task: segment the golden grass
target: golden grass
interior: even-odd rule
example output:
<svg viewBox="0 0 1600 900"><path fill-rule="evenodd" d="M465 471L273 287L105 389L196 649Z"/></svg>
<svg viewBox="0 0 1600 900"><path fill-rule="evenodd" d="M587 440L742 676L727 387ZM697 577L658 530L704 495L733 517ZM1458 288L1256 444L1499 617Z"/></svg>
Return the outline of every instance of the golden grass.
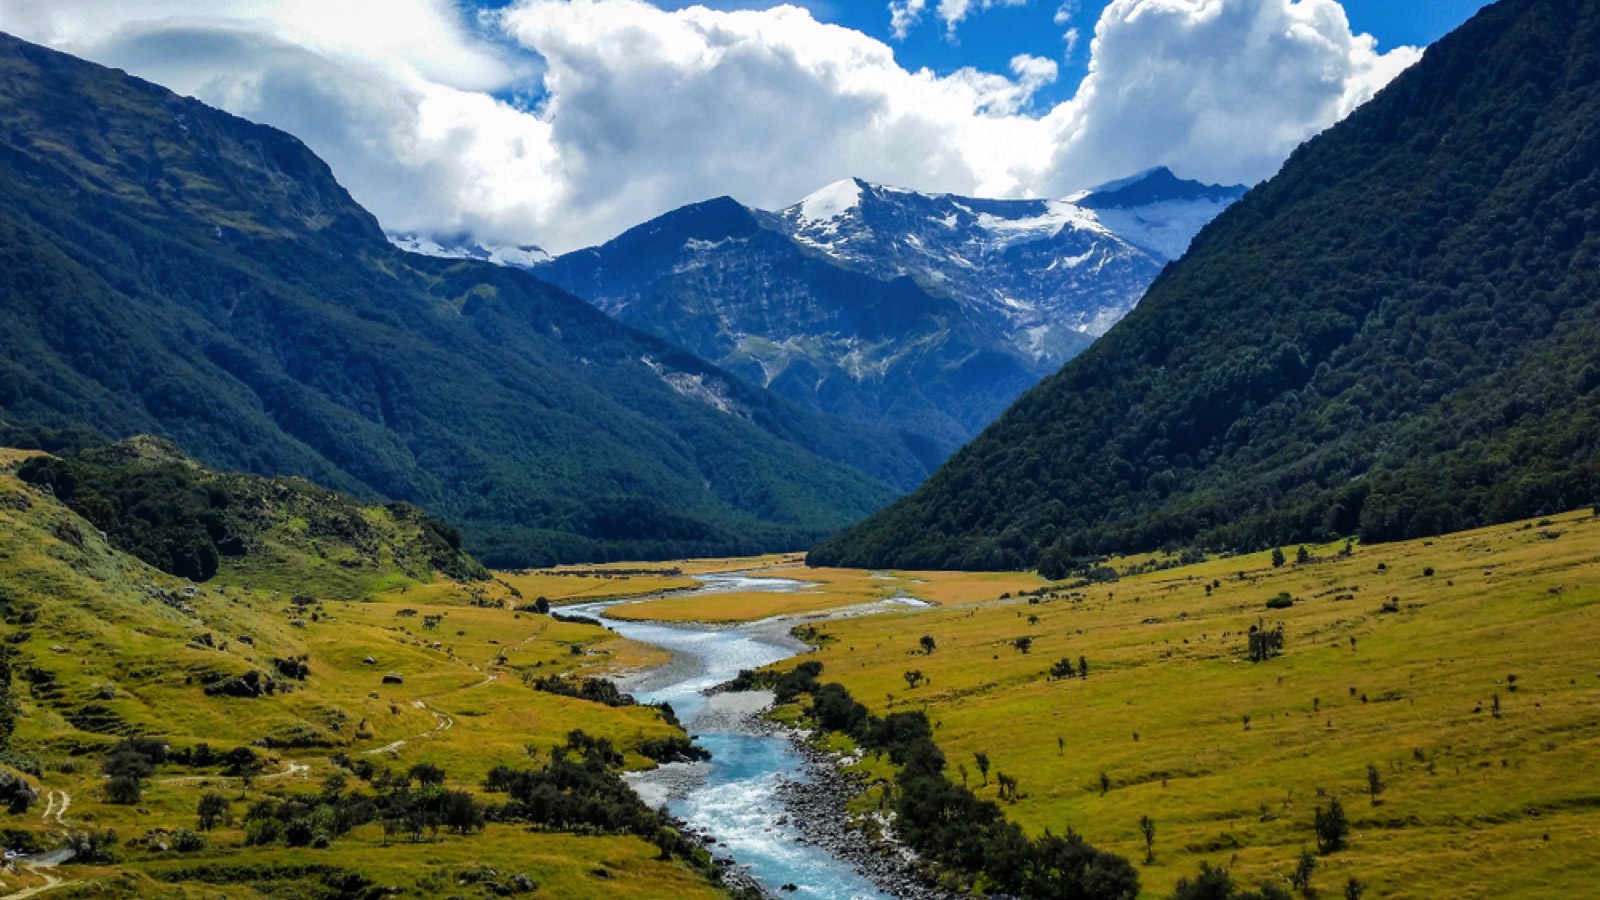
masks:
<svg viewBox="0 0 1600 900"><path fill-rule="evenodd" d="M747 622L777 616L804 615L905 597L942 605L994 600L1005 594L1042 587L1050 583L1034 574L1016 573L876 572L859 570L787 566L752 570L752 575L798 580L811 586L786 593L754 591L641 600L612 607L607 614L617 619L641 621L728 623Z"/></svg>
<svg viewBox="0 0 1600 900"><path fill-rule="evenodd" d="M1352 849L1327 858L1316 882L1329 891L1354 874L1384 897L1538 897L1586 895L1600 882L1600 781L1588 775L1600 753L1600 665L1592 642L1600 633L1600 524L1588 512L1403 544L1357 548L1341 559L1338 545L1310 548L1314 562L1274 569L1265 554L1222 559L1075 590L1059 588L1035 605L1021 598L818 622L835 639L813 657L824 663L823 680L839 680L876 712L925 708L958 781L960 764L982 796L996 796L978 777L972 754L986 751L996 769L1018 779L1025 796L1005 811L1031 831L1077 829L1093 842L1137 860L1145 853L1136 825L1144 814L1157 821L1156 864L1140 869L1150 897L1162 896L1202 861L1229 866L1247 882L1282 879L1303 846L1314 845L1309 819L1326 795L1341 797L1356 827ZM1024 582L935 575L922 595L982 598ZM1258 665L1244 658L1248 628L1282 621L1288 637L1284 656ZM1048 680L1051 663L1082 656L1090 663L1088 679ZM1365 795L1368 764L1389 784L1376 806ZM1284 591L1296 598L1290 609L1268 610L1264 603ZM931 682L909 691L903 673L921 670ZM1010 644L1024 635L1035 641L1026 656ZM920 636L935 637L936 653L919 652ZM1100 794L1102 771L1113 788ZM1379 611L1393 597L1398 612ZM1490 713L1497 694L1504 714ZM1147 560L1114 560L1119 568Z"/></svg>

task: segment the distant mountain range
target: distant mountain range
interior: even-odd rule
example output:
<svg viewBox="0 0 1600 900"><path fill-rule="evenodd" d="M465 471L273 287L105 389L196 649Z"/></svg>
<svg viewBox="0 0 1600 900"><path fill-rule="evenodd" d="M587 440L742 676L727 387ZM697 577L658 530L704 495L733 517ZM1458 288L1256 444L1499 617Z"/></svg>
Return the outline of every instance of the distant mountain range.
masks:
<svg viewBox="0 0 1600 900"><path fill-rule="evenodd" d="M1280 172L1203 230L1185 257L1161 276L1135 310L1083 355L1027 395L915 493L812 552L814 563L897 568L1040 568L1052 577L1089 565L1100 554L1192 546L1245 550L1356 534L1367 542L1421 537L1586 506L1600 498L1600 131L1600 0L1500 0L1442 40L1368 104L1296 151ZM1130 183L1105 193L1140 203L1140 187Z"/></svg>
<svg viewBox="0 0 1600 900"><path fill-rule="evenodd" d="M1063 200L994 200L918 193L851 179L829 186L787 209L768 213L723 197L675 210L601 245L535 264L534 271L621 320L716 362L727 370L812 408L895 430L923 459L936 464L994 419L1014 398L1077 354L1131 309L1165 264L1182 253L1195 231L1245 193L1245 188L1202 185L1158 169ZM432 250L412 243L425 252L494 258L495 250L453 244Z"/></svg>
<svg viewBox="0 0 1600 900"><path fill-rule="evenodd" d="M862 517L915 485L929 470L892 435L791 404L663 341L611 320L585 302L516 269L470 259L438 259L399 250L300 141L133 78L5 35L0 38L0 420L18 426L86 425L113 439L148 432L171 440L211 467L275 475L298 475L363 498L410 501L463 527L470 548L491 563L519 565L616 558L671 557L799 548Z"/></svg>

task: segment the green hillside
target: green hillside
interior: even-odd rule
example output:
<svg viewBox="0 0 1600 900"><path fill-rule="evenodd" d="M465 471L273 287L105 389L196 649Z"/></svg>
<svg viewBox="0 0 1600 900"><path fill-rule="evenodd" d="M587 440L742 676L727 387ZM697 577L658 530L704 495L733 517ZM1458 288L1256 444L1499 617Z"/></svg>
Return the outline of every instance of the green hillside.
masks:
<svg viewBox="0 0 1600 900"><path fill-rule="evenodd" d="M43 487L101 531L112 545L167 573L196 580L274 588L351 600L385 589L432 582L436 572L458 580L488 580L488 572L461 548L460 533L410 504L368 505L301 480L213 472L191 461L169 442L142 436L63 459L41 456L24 461L17 472L23 481Z"/></svg>
<svg viewBox="0 0 1600 900"><path fill-rule="evenodd" d="M120 73L0 35L0 418L16 426L86 426L114 438L155 433L215 468L302 477L365 498L412 502L462 526L473 550L497 563L531 565L582 560L741 553L803 546L866 515L917 483L926 471L901 443L884 433L798 408L665 344L612 321L582 302L526 274L476 262L433 259L399 252L308 149L284 133L241 120Z"/></svg>
<svg viewBox="0 0 1600 900"><path fill-rule="evenodd" d="M911 496L812 553L815 564L941 568L1042 568L1050 574L1071 570L1093 555L1185 545L1246 549L1353 533L1370 542L1424 536L1575 507L1600 496L1600 130L1600 3L1593 0L1501 0L1427 51L1425 58L1344 122L1298 149L1279 173L1215 221L1127 318L1083 356L1029 394Z"/></svg>
<svg viewBox="0 0 1600 900"><path fill-rule="evenodd" d="M486 897L520 894L582 898L719 897L709 859L631 795L618 773L670 757L687 739L665 710L635 705L610 706L535 688L534 679L649 662L642 649L600 628L517 611L508 585L493 581L454 583L427 568L427 521L290 482L192 471L207 491L223 485L253 524L243 555L225 558L218 576L202 584L171 576L122 552L46 488L16 476L39 461L39 454L0 449L0 672L7 716L0 718L0 842L11 849L75 848L78 854L58 868L21 867L0 877L8 889L55 888L60 896L281 898ZM193 466L155 442L137 441L71 463L79 475L113 457L121 461L95 487L140 481L126 470ZM537 807L522 787L560 780L555 799ZM349 514L368 523L333 536L323 527ZM358 559L365 580L327 570Z"/></svg>

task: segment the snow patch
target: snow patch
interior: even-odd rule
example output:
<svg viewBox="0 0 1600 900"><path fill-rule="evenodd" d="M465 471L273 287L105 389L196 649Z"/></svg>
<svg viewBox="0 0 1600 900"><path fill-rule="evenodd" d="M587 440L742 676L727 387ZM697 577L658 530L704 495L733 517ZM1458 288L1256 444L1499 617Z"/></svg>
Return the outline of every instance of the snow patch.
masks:
<svg viewBox="0 0 1600 900"><path fill-rule="evenodd" d="M1107 209L1098 211L1098 219L1108 229L1130 243L1170 260L1178 259L1186 252L1194 237L1233 202L1212 200L1173 200L1130 209Z"/></svg>
<svg viewBox="0 0 1600 900"><path fill-rule="evenodd" d="M482 245L459 241L442 242L438 239L414 234L387 234L387 239L395 246L406 251L437 258L456 259L472 259L506 267L530 269L551 261L551 255L538 246Z"/></svg>
<svg viewBox="0 0 1600 900"><path fill-rule="evenodd" d="M993 246L1000 249L1019 243L1049 239L1067 228L1106 234L1111 234L1094 213L1064 201L1052 201L1047 204L1046 212L1038 216L1012 219L985 213L978 214L977 226L989 235Z"/></svg>
<svg viewBox="0 0 1600 900"><path fill-rule="evenodd" d="M799 213L802 221L808 224L818 224L832 221L858 206L861 202L863 193L861 184L853 179L846 179L827 186L807 197L799 205Z"/></svg>

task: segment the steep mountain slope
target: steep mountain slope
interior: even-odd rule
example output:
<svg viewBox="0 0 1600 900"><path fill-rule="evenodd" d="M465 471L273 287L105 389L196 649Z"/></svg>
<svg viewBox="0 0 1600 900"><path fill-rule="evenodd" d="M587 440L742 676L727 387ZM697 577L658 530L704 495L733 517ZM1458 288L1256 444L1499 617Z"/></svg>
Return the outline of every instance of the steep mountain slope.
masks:
<svg viewBox="0 0 1600 900"><path fill-rule="evenodd" d="M915 193L852 180L830 186L776 214L750 209L726 197L685 207L631 230L605 245L564 255L536 271L628 323L689 349L744 377L812 408L896 429L925 458L937 462L992 421L1015 397L1076 354L1130 309L1177 245L1180 251L1196 229L1244 191L1180 181L1162 169L1069 201L1001 201ZM1101 222L1100 215L1116 218L1136 240L1125 240Z"/></svg>
<svg viewBox="0 0 1600 900"><path fill-rule="evenodd" d="M1028 395L916 493L812 553L816 562L869 565L1070 569L1084 555L1193 542L1226 549L1357 532L1367 541L1419 536L1576 506L1600 494L1600 168L1600 0L1501 0L1427 52L1425 59L1343 123L1299 149L1279 174L1211 224L1130 315L1091 350Z"/></svg>
<svg viewBox="0 0 1600 900"><path fill-rule="evenodd" d="M0 42L0 416L18 425L86 424L111 436L158 433L216 468L299 475L362 496L414 502L464 526L473 549L497 561L530 564L604 557L675 556L795 546L841 527L914 485L927 470L889 436L799 409L656 339L631 330L524 272L469 260L440 260L399 251L303 145L283 133L237 119L138 80L7 37Z"/></svg>

